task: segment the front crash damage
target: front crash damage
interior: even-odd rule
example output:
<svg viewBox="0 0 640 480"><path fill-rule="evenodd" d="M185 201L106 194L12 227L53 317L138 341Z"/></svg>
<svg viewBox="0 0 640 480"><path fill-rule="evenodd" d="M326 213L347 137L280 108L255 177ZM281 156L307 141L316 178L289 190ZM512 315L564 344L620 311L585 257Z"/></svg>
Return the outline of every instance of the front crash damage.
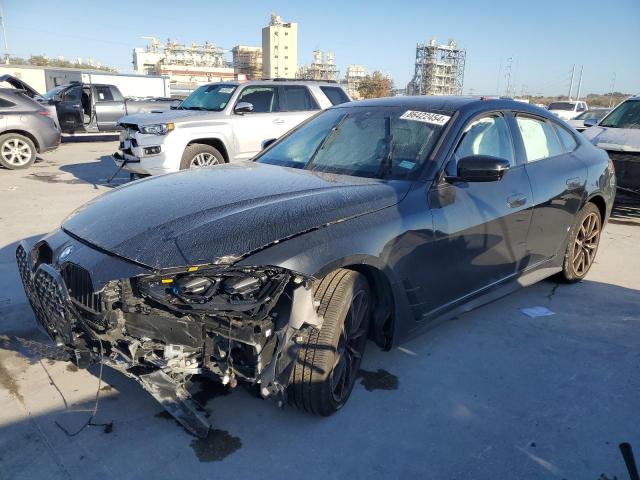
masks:
<svg viewBox="0 0 640 480"><path fill-rule="evenodd" d="M89 271L74 263L53 264L44 241L32 248L22 241L15 252L25 292L39 323L58 345L65 347L81 368L100 361L136 380L164 406L187 430L200 437L206 436L210 427L207 418L191 398L186 386L193 375L205 375L232 387L243 381L258 386L262 397L283 398L301 345L305 345L310 332L321 327L323 319L317 315L312 288L314 279L286 269L271 266L237 267L230 265L195 265L109 281L99 290L94 291Z"/></svg>

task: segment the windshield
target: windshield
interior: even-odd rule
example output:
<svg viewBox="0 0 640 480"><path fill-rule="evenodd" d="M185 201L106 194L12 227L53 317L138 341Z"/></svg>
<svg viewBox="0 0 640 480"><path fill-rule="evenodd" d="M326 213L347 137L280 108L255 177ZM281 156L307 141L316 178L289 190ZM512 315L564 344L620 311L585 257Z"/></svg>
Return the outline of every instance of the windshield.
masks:
<svg viewBox="0 0 640 480"><path fill-rule="evenodd" d="M577 120L582 120L595 119L599 120L603 118L608 112L610 110L604 109L600 110L590 110L583 113L579 115L574 119Z"/></svg>
<svg viewBox="0 0 640 480"><path fill-rule="evenodd" d="M391 107L368 108L354 107L331 109L319 114L282 139L258 157L257 162L310 170L374 178L407 179L418 173L430 154L444 126L422 120L400 118L407 110ZM435 115L447 120L445 115Z"/></svg>
<svg viewBox="0 0 640 480"><path fill-rule="evenodd" d="M180 109L193 110L222 111L227 105L231 96L236 89L236 85L220 84L213 84L199 87L180 104Z"/></svg>
<svg viewBox="0 0 640 480"><path fill-rule="evenodd" d="M618 128L623 128L636 129L640 128L640 100L627 100L621 104L608 115L600 124L601 127Z"/></svg>
<svg viewBox="0 0 640 480"><path fill-rule="evenodd" d="M558 110L573 111L575 106L575 104L568 102L556 102L549 104L548 109L549 110Z"/></svg>
<svg viewBox="0 0 640 480"><path fill-rule="evenodd" d="M59 86L50 90L42 95L45 99L49 100L53 100L56 95L57 95L64 90L67 86Z"/></svg>

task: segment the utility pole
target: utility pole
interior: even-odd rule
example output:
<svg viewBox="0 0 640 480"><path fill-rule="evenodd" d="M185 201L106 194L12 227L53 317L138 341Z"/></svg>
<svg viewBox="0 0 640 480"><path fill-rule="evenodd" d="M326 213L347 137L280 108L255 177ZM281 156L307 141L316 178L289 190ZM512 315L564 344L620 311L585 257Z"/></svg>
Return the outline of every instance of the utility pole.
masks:
<svg viewBox="0 0 640 480"><path fill-rule="evenodd" d="M4 20L3 7L1 1L0 4L0 28L2 28L4 46L5 54L4 52L5 62L7 64L9 64L9 60L10 56L8 48L7 38L6 33L6 29L4 24Z"/></svg>
<svg viewBox="0 0 640 480"><path fill-rule="evenodd" d="M613 75L612 80L610 91L609 109L610 108L612 108L613 96L615 85L616 78L616 74L614 71Z"/></svg>
<svg viewBox="0 0 640 480"><path fill-rule="evenodd" d="M507 63L505 69L505 77L506 87L505 96L509 98L511 97L511 91L512 87L511 82L511 75L513 59L514 58L510 57L507 59Z"/></svg>
<svg viewBox="0 0 640 480"><path fill-rule="evenodd" d="M583 73L583 64L581 67L578 85L576 100L579 100L580 96L582 79Z"/></svg>
<svg viewBox="0 0 640 480"><path fill-rule="evenodd" d="M573 88L573 84L575 71L575 63L572 68L571 78L570 82L570 86L568 96L569 101L571 100L571 96Z"/></svg>

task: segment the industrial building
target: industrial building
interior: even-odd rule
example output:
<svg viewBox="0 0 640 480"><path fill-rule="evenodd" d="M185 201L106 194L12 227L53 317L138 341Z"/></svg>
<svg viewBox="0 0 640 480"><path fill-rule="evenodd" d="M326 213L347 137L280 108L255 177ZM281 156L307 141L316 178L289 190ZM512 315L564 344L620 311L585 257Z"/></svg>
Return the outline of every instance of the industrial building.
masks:
<svg viewBox="0 0 640 480"><path fill-rule="evenodd" d="M366 68L362 65L352 64L347 67L345 78L346 87L348 95L353 99L357 100L361 98L358 89L363 78L367 76L369 73Z"/></svg>
<svg viewBox="0 0 640 480"><path fill-rule="evenodd" d="M339 72L335 64L335 55L330 51L325 53L321 50L314 50L313 53L314 61L309 65L303 66L299 68L296 77L300 79L315 80L336 81L338 78Z"/></svg>
<svg viewBox="0 0 640 480"><path fill-rule="evenodd" d="M241 45L237 45L232 49L233 61L233 65L235 73L239 78L243 78L251 80L261 79L263 72L262 49L261 47L257 47Z"/></svg>
<svg viewBox="0 0 640 480"><path fill-rule="evenodd" d="M280 78L295 78L297 71L297 43L298 27L297 23L284 22L281 17L272 12L269 25L262 29L262 46L263 78L267 79Z"/></svg>
<svg viewBox="0 0 640 480"><path fill-rule="evenodd" d="M463 86L466 51L459 48L453 39L447 44L438 44L433 37L429 43L418 43L416 47L415 72L412 80L408 83L406 91L408 95L461 95Z"/></svg>
<svg viewBox="0 0 640 480"><path fill-rule="evenodd" d="M225 60L223 49L207 41L202 45L197 44L185 45L169 39L163 44L155 37L147 37L151 43L144 48L135 48L133 52L133 65L135 73L168 76L170 80L172 91L176 93L181 91L188 92L200 85L205 83L231 80L236 79L233 65Z"/></svg>

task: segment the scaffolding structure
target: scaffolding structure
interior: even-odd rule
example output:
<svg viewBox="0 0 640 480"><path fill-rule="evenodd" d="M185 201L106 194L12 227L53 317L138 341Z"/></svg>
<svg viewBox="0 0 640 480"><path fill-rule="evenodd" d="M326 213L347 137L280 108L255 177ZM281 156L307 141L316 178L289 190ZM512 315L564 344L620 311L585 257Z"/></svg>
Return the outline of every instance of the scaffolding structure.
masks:
<svg viewBox="0 0 640 480"><path fill-rule="evenodd" d="M310 65L299 67L296 77L299 79L312 80L324 80L337 81L340 72L335 64L335 57L333 52L329 51L325 53L321 50L313 50L314 61Z"/></svg>
<svg viewBox="0 0 640 480"><path fill-rule="evenodd" d="M254 80L262 78L263 71L262 48L241 45L237 45L232 49L233 59L233 65L235 73L245 75L247 80Z"/></svg>
<svg viewBox="0 0 640 480"><path fill-rule="evenodd" d="M464 49L459 48L453 39L447 44L438 44L433 37L429 43L418 43L416 47L415 74L407 86L407 95L458 95L462 94L466 53Z"/></svg>

